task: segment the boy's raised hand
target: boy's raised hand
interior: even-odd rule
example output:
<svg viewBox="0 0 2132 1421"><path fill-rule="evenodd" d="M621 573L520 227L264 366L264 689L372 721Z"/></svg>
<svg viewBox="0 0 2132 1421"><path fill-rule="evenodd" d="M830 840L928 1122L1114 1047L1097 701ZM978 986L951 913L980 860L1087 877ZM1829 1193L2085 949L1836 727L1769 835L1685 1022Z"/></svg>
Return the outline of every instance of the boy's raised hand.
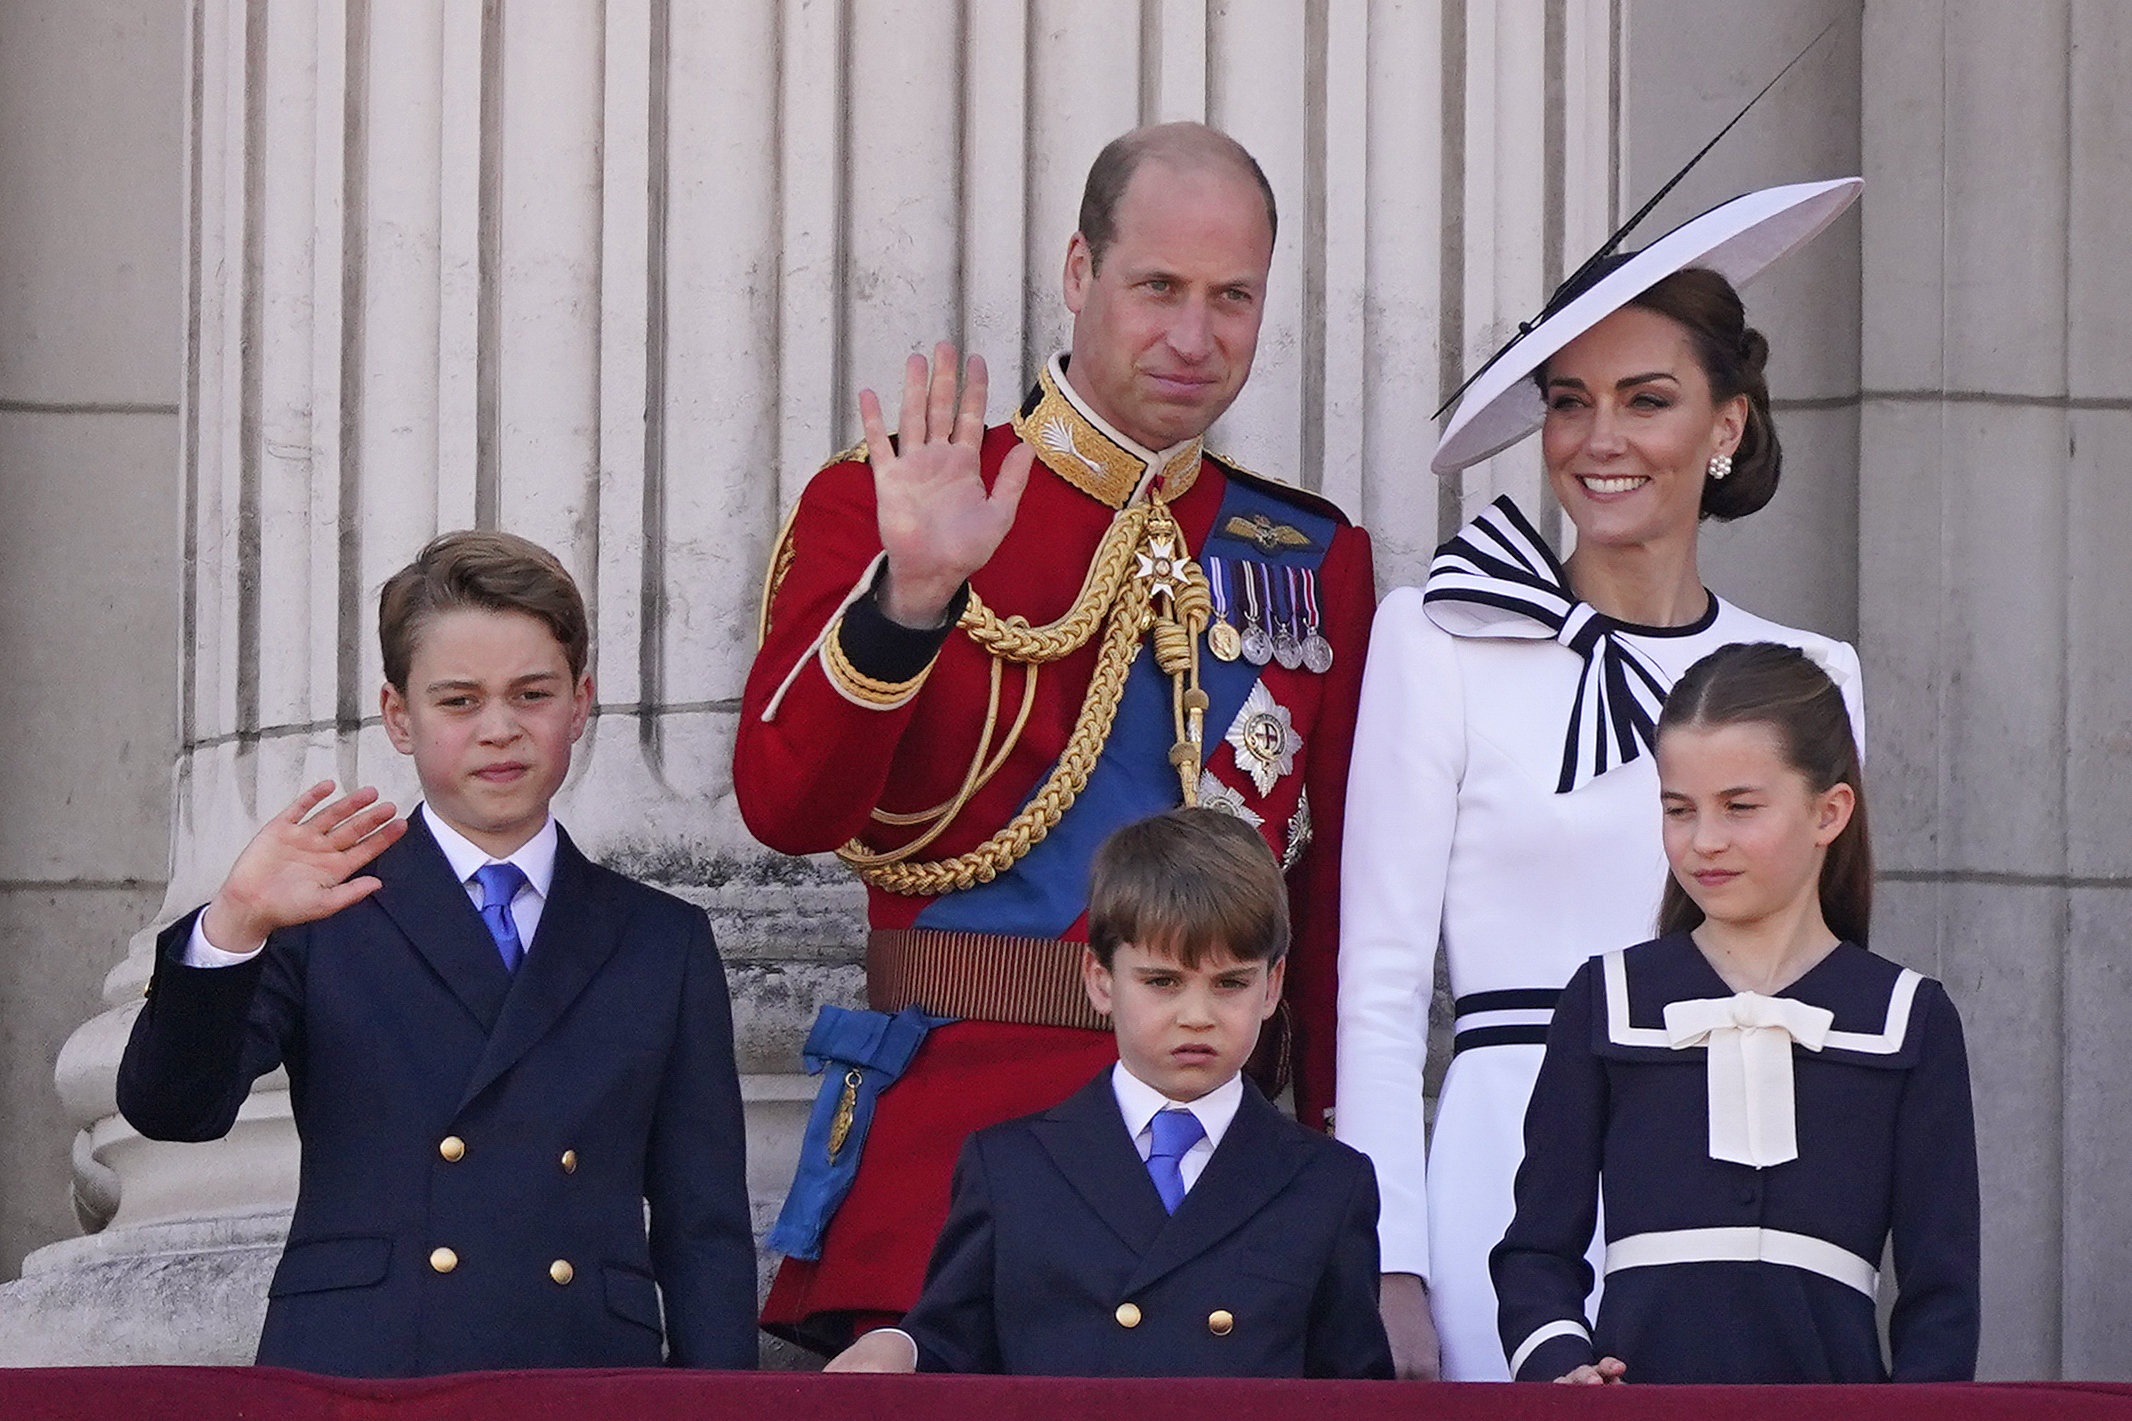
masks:
<svg viewBox="0 0 2132 1421"><path fill-rule="evenodd" d="M272 931L324 918L365 898L381 885L376 877L349 878L400 837L407 825L371 786L359 788L312 813L336 786L329 780L311 786L259 830L238 858L202 917L201 929L208 942L222 951L241 954L258 950Z"/></svg>

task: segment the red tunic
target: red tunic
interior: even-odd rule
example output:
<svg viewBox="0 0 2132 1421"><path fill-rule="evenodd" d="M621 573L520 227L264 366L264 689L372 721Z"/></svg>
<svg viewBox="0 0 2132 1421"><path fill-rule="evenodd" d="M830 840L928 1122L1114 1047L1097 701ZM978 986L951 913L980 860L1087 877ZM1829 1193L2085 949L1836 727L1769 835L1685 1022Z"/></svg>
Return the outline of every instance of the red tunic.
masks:
<svg viewBox="0 0 2132 1421"><path fill-rule="evenodd" d="M822 645L880 553L870 466L851 460L827 466L806 488L772 570L764 639L747 683L735 757L735 789L745 821L763 843L791 855L829 851L855 837L880 850L917 831L874 822L874 809L910 814L942 805L962 783L984 732L992 658L960 631L950 632L916 692L900 703L877 682L843 680ZM1269 663L1258 676L1302 740L1293 768L1261 792L1219 723L1207 722L1205 767L1254 815L1278 858L1291 851L1291 823L1305 797L1311 836L1288 872L1295 935L1286 985L1293 1031L1291 1059L1300 1119L1318 1126L1331 1100L1339 849L1352 730L1375 592L1368 539L1325 501L1204 458L1170 466L1168 498L1189 554L1251 555L1234 535L1207 543L1232 486L1332 533L1316 575L1322 629L1335 657L1326 675ZM855 1184L827 1230L818 1264L787 1259L765 1309L765 1324L787 1329L822 1314L900 1314L914 1301L948 1201L952 1161L969 1130L1056 1104L1116 1056L1108 1033L966 1020L933 1031L903 1078L881 1095ZM1039 462L1006 540L970 585L991 610L1044 626L1070 609L1099 542L1134 487L1081 477L1081 486ZM1009 821L1046 778L1071 734L1097 660L1100 633L1068 656L1040 667L1032 709L1014 751L918 860L935 860L971 850ZM1018 935L1085 939L1085 883L1073 883L1059 921L982 923L984 929ZM873 929L911 928L937 899L868 889ZM1028 667L1005 665L995 739L1021 707ZM988 483L1017 438L1011 425L988 430L981 462ZM1127 770L1167 785L1166 804L1181 800L1164 750ZM1084 447L1104 434L1080 421L1073 431ZM1085 797L1066 816L1101 814Z"/></svg>

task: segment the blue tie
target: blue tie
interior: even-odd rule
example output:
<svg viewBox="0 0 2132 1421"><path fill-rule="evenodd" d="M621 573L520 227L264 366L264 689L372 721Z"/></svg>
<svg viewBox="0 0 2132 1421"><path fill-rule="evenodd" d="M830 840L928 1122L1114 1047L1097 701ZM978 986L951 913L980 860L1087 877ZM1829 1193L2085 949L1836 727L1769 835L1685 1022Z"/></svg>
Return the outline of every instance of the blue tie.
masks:
<svg viewBox="0 0 2132 1421"><path fill-rule="evenodd" d="M522 869L511 863L492 863L479 868L473 876L482 889L483 899L480 914L496 945L506 970L514 972L525 951L508 907L518 891L528 881Z"/></svg>
<svg viewBox="0 0 2132 1421"><path fill-rule="evenodd" d="M1154 1115L1150 1123L1152 1145L1147 1164L1150 1176L1167 1211L1174 1213L1186 1193L1180 1169L1181 1157L1204 1136L1204 1129L1196 1115L1188 1110L1162 1109Z"/></svg>

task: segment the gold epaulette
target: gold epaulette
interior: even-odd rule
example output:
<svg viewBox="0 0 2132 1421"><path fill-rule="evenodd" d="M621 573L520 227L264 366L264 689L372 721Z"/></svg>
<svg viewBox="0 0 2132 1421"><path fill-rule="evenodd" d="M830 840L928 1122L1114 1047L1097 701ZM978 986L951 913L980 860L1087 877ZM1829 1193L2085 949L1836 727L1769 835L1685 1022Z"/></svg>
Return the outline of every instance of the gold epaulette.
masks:
<svg viewBox="0 0 2132 1421"><path fill-rule="evenodd" d="M841 463L866 461L868 457L868 443L863 439L831 456L817 469L817 473Z"/></svg>
<svg viewBox="0 0 2132 1421"><path fill-rule="evenodd" d="M799 506L796 501L784 518L765 573L758 614L757 639L758 650L766 643L770 628L772 602L795 559L794 526Z"/></svg>

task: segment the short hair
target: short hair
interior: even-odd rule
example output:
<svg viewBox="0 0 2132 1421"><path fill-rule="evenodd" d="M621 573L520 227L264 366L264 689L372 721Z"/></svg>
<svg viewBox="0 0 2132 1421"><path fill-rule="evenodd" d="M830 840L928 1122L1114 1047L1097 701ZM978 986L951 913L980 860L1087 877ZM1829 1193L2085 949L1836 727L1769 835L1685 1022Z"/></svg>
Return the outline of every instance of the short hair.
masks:
<svg viewBox="0 0 2132 1421"><path fill-rule="evenodd" d="M1761 642L1726 645L1695 662L1669 692L1658 721L1658 737L1675 728L1705 729L1752 723L1770 727L1785 765L1803 776L1817 795L1843 782L1853 788L1854 804L1849 822L1827 849L1817 885L1824 922L1839 938L1868 947L1873 881L1873 869L1860 755L1843 695L1826 673L1796 646ZM1668 873L1657 926L1661 935L1693 928L1704 922L1704 914L1673 874Z"/></svg>
<svg viewBox="0 0 2132 1421"><path fill-rule="evenodd" d="M1252 827L1226 812L1207 808L1181 808L1132 823L1112 833L1097 850L1092 867L1088 911L1088 944L1106 970L1123 942L1170 954L1188 968L1213 953L1271 964L1285 957L1291 937L1288 902L1281 870L1265 840Z"/></svg>
<svg viewBox="0 0 2132 1421"><path fill-rule="evenodd" d="M1102 149L1089 170L1079 211L1079 232L1089 249L1092 270L1098 269L1116 234L1117 209L1134 174L1147 159L1154 158L1186 171L1227 168L1254 181L1263 197L1270 239L1277 235L1277 206L1272 188L1259 164L1242 145L1225 133L1197 122L1175 122L1135 129L1112 140Z"/></svg>
<svg viewBox="0 0 2132 1421"><path fill-rule="evenodd" d="M526 539L498 531L464 530L441 534L428 543L411 563L387 579L379 593L379 640L385 679L404 694L417 641L428 621L442 613L462 608L521 613L542 621L564 650L573 681L583 675L590 658L590 630L584 602L573 579L554 554Z"/></svg>

